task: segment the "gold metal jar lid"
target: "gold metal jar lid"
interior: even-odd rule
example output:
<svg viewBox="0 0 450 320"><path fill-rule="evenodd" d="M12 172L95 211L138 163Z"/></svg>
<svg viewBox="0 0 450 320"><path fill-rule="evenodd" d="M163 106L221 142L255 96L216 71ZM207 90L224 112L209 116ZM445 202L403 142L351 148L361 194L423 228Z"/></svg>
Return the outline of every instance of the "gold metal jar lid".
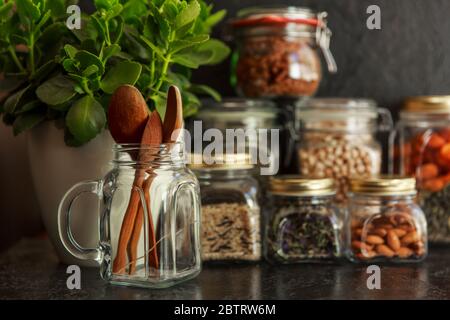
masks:
<svg viewBox="0 0 450 320"><path fill-rule="evenodd" d="M235 170L252 169L255 165L252 161L251 155L247 153L235 153L231 154L225 154L217 155L205 156L201 154L191 154L189 157L188 165L190 169L195 170Z"/></svg>
<svg viewBox="0 0 450 320"><path fill-rule="evenodd" d="M364 178L352 179L350 182L350 191L356 194L377 195L387 195L385 196L394 195L412 195L416 194L416 182L415 178L400 176L381 176L377 177L369 178Z"/></svg>
<svg viewBox="0 0 450 320"><path fill-rule="evenodd" d="M270 179L269 192L273 194L285 195L306 196L325 196L332 195L336 194L336 189L335 184L333 179L325 178L317 178L317 179L294 175L281 175L283 176L274 177Z"/></svg>
<svg viewBox="0 0 450 320"><path fill-rule="evenodd" d="M403 112L440 113L450 113L450 96L446 95L440 96L423 96L411 97L405 100L403 107Z"/></svg>

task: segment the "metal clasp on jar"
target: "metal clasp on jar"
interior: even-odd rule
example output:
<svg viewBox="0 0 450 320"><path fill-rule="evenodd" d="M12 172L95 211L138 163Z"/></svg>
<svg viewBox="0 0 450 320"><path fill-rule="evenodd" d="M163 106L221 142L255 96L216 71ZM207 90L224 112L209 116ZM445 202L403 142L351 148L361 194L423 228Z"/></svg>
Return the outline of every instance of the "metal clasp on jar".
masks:
<svg viewBox="0 0 450 320"><path fill-rule="evenodd" d="M327 64L328 70L331 73L337 73L337 65L335 60L330 50L330 41L332 33L330 29L327 26L327 12L322 12L317 15L318 25L316 29L316 43L321 49L324 55L325 60Z"/></svg>

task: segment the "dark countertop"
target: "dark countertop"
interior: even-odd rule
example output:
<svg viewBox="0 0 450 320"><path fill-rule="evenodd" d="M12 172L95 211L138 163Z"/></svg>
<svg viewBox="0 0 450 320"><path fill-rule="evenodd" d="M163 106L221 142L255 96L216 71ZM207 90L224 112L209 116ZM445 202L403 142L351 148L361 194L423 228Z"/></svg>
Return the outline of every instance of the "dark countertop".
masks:
<svg viewBox="0 0 450 320"><path fill-rule="evenodd" d="M368 290L366 284L368 275L365 266L346 263L339 265L306 265L272 266L265 263L246 265L206 265L198 278L172 288L159 290L128 288L109 285L102 281L96 268L82 268L81 290L69 290L66 286L66 266L59 264L48 240L25 239L0 256L0 299L183 299L364 299L450 299L450 248L432 248L430 255L425 262L417 265L381 266L381 290Z"/></svg>

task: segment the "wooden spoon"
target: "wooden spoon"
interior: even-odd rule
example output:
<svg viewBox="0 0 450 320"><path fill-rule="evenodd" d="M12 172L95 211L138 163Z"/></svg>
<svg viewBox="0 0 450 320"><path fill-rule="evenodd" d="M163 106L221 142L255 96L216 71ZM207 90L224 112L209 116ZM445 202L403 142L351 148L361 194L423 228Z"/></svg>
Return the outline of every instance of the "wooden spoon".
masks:
<svg viewBox="0 0 450 320"><path fill-rule="evenodd" d="M136 244L136 248L143 222L143 209L141 205L140 193L136 190L143 189L144 193L148 192L148 187L144 188L145 174L146 168L140 168L136 170L135 179L133 183L133 188L128 207L123 220L119 238L119 242L116 257L113 264L113 272L118 273L124 273L127 261L127 251L130 264L130 272L135 270L136 256L136 252L130 252L127 248L130 241ZM148 121L142 136L141 144L146 145L159 146L162 142L163 137L162 126L162 122L157 111L153 111ZM152 153L141 149L139 156L139 163L145 163L152 160ZM156 243L151 215L149 215L149 233L150 242ZM155 258L153 267L158 268L158 262L155 249L154 258ZM137 238L132 240L133 235L137 233ZM149 201L147 205L149 210Z"/></svg>
<svg viewBox="0 0 450 320"><path fill-rule="evenodd" d="M129 85L122 85L114 93L111 98L108 111L109 127L110 132L116 143L120 144L131 143L140 143L149 117L149 110L144 98L138 89Z"/></svg>
<svg viewBox="0 0 450 320"><path fill-rule="evenodd" d="M162 143L171 143L176 142L181 129L183 128L183 112L181 95L179 89L175 86L171 86L169 89L164 122L162 126L163 135L162 139ZM151 266L157 269L159 265L158 256L156 248L156 240L152 216L150 206L150 189L153 181L153 177L148 177L143 185L143 188L147 205L149 217L149 228L153 231L151 235L149 235L149 262ZM137 248L140 237L144 216L142 207L140 207L135 222L133 233L128 248L128 255L131 262L130 270L130 274L135 273L135 264L134 262L137 258ZM142 145L148 138L144 137L147 135L153 138L156 133L151 131L151 129L147 125L142 141Z"/></svg>

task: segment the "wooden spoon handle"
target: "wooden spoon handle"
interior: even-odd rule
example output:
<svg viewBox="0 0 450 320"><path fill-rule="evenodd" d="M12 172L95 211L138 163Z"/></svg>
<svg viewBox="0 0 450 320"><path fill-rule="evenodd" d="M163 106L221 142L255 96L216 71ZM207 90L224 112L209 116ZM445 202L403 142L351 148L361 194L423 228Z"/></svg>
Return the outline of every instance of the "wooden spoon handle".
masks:
<svg viewBox="0 0 450 320"><path fill-rule="evenodd" d="M156 238L154 229L153 221L150 204L150 188L154 177L150 177L145 180L143 186L143 190L145 197L145 201L147 209L149 226L148 224L149 233L148 231L149 242L148 245L149 245L148 249L145 253L149 258L149 265L157 270L159 266L159 261L158 256L156 250ZM136 262L138 258L137 253L137 249L140 238L142 228L144 220L144 212L142 204L139 207L139 208L135 222L132 236L128 246L128 254L130 262L130 267L129 274L134 274L136 269Z"/></svg>

